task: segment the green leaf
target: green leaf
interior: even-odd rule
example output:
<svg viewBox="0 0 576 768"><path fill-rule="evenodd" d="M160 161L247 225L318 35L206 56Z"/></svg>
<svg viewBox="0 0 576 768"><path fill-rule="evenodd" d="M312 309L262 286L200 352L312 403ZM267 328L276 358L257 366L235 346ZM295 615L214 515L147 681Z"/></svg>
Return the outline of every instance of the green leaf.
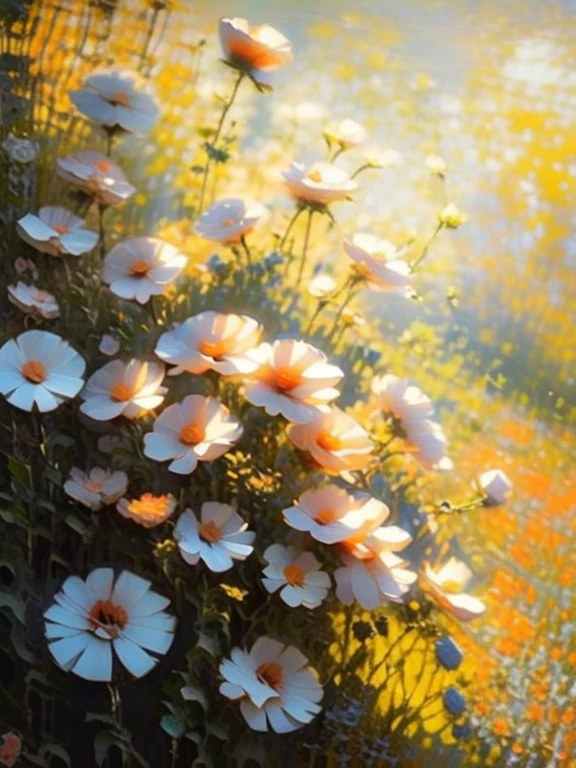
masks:
<svg viewBox="0 0 576 768"><path fill-rule="evenodd" d="M70 757L67 751L62 747L52 743L50 743L43 746L42 751L42 756L48 755L52 756L57 757L62 761L70 768L71 764Z"/></svg>
<svg viewBox="0 0 576 768"><path fill-rule="evenodd" d="M208 703L206 698L204 694L200 689L195 687L191 685L187 685L182 688L180 692L185 701L195 701L199 703L206 712L208 709Z"/></svg>
<svg viewBox="0 0 576 768"><path fill-rule="evenodd" d="M8 608L20 623L25 624L25 606L22 600L21 600L11 593L5 592L0 592L0 608Z"/></svg>
<svg viewBox="0 0 576 768"><path fill-rule="evenodd" d="M124 747L117 734L112 731L106 730L98 733L94 740L94 756L97 766L102 766L107 756L109 751L113 746L117 746L123 751Z"/></svg>
<svg viewBox="0 0 576 768"><path fill-rule="evenodd" d="M161 728L170 736L175 739L178 739L182 737L185 731L185 725L180 718L174 715L164 715L160 722Z"/></svg>
<svg viewBox="0 0 576 768"><path fill-rule="evenodd" d="M104 713L92 712L87 712L85 718L85 722L102 722L108 724L113 725L114 721L110 715Z"/></svg>
<svg viewBox="0 0 576 768"><path fill-rule="evenodd" d="M81 519L75 515L71 514L66 517L65 522L70 528L80 535L87 541L91 538L92 532L90 527Z"/></svg>
<svg viewBox="0 0 576 768"><path fill-rule="evenodd" d="M8 456L8 469L11 475L16 479L20 481L27 486L30 486L30 467L22 462L14 456Z"/></svg>

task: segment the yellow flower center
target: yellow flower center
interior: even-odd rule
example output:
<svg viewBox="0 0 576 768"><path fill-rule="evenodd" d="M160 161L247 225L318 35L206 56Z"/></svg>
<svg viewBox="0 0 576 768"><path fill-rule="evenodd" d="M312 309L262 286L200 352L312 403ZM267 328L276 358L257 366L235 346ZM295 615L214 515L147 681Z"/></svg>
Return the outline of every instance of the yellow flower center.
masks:
<svg viewBox="0 0 576 768"><path fill-rule="evenodd" d="M111 169L111 165L110 161L103 159L104 160L97 161L94 166L96 169L104 173L106 173Z"/></svg>
<svg viewBox="0 0 576 768"><path fill-rule="evenodd" d="M222 358L226 354L228 345L224 341L212 342L202 340L198 345L199 352L204 355L216 359Z"/></svg>
<svg viewBox="0 0 576 768"><path fill-rule="evenodd" d="M136 260L130 264L130 270L133 275L137 277L145 277L153 266L147 262L143 260Z"/></svg>
<svg viewBox="0 0 576 768"><path fill-rule="evenodd" d="M283 669L278 663L271 662L261 664L256 670L256 673L259 678L277 692L282 687L283 677Z"/></svg>
<svg viewBox="0 0 576 768"><path fill-rule="evenodd" d="M287 391L298 387L301 383L301 376L299 372L289 368L280 368L275 373L275 382L278 389Z"/></svg>
<svg viewBox="0 0 576 768"><path fill-rule="evenodd" d="M449 594L459 594L462 590L462 585L454 580L447 580L441 583L441 590Z"/></svg>
<svg viewBox="0 0 576 768"><path fill-rule="evenodd" d="M328 451L334 451L341 450L343 444L341 439L337 436L332 434L327 430L321 430L316 437L316 444L322 449Z"/></svg>
<svg viewBox="0 0 576 768"><path fill-rule="evenodd" d="M201 426L195 423L191 423L182 428L179 434L180 441L187 445L196 445L201 442L202 442L205 436L205 429Z"/></svg>
<svg viewBox="0 0 576 768"><path fill-rule="evenodd" d="M322 181L322 175L320 171L317 169L313 169L315 170L311 170L307 175L307 178L312 181L318 183Z"/></svg>
<svg viewBox="0 0 576 768"><path fill-rule="evenodd" d="M127 402L133 397L134 393L134 389L123 382L115 382L112 387L110 392L110 396L113 401L120 402Z"/></svg>
<svg viewBox="0 0 576 768"><path fill-rule="evenodd" d="M128 619L128 615L125 609L113 603L109 600L98 600L91 608L89 614L89 620L93 630L100 628L105 630L111 638L115 638L126 626Z"/></svg>
<svg viewBox="0 0 576 768"><path fill-rule="evenodd" d="M42 362L38 361L28 361L23 364L21 371L23 376L29 381L33 383L42 383L47 377L45 368Z"/></svg>
<svg viewBox="0 0 576 768"><path fill-rule="evenodd" d="M222 535L220 530L216 524L212 520L204 523L200 523L198 526L198 533L201 538L210 543L216 543L221 539Z"/></svg>
<svg viewBox="0 0 576 768"><path fill-rule="evenodd" d="M61 235L69 233L70 229L67 225L61 224L59 225L53 225L52 228L53 229Z"/></svg>
<svg viewBox="0 0 576 768"><path fill-rule="evenodd" d="M149 493L145 493L139 499L135 499L130 502L128 509L131 515L145 519L163 519L166 513L169 502L168 496L164 495L156 497Z"/></svg>
<svg viewBox="0 0 576 768"><path fill-rule="evenodd" d="M315 517L316 522L325 525L332 523L336 518L335 511L329 508L327 508L319 511Z"/></svg>
<svg viewBox="0 0 576 768"><path fill-rule="evenodd" d="M285 567L283 573L286 580L289 585L294 586L303 586L305 579L305 573L302 568L294 564L290 564Z"/></svg>
<svg viewBox="0 0 576 768"><path fill-rule="evenodd" d="M122 90L118 90L113 93L109 99L110 102L115 105L129 106L130 102L130 97L128 93Z"/></svg>

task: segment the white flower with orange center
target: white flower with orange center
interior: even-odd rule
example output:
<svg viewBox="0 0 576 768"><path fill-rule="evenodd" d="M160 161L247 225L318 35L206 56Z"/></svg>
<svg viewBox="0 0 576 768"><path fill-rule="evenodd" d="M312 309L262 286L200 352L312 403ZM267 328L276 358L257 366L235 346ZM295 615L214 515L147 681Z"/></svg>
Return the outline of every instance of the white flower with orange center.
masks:
<svg viewBox="0 0 576 768"><path fill-rule="evenodd" d="M81 396L85 401L80 407L81 412L97 421L107 421L122 415L133 420L156 408L163 402L166 391L161 385L164 377L164 366L158 363L150 363L133 359L127 363L117 360L112 360L96 371L88 380Z"/></svg>
<svg viewBox="0 0 576 768"><path fill-rule="evenodd" d="M327 596L331 583L329 575L321 570L321 564L311 552L300 552L292 548L286 548L279 544L273 544L264 551L263 556L268 565L263 572L262 582L267 591L272 594L280 589L280 596L285 603L291 607L303 606L310 609L318 607Z"/></svg>
<svg viewBox="0 0 576 768"><path fill-rule="evenodd" d="M355 419L336 407L332 407L327 413L320 413L307 423L290 425L288 429L288 438L300 450L309 452L315 463L327 472L337 474L362 469L370 463L374 446L369 435Z"/></svg>
<svg viewBox="0 0 576 768"><path fill-rule="evenodd" d="M292 161L290 170L282 173L286 185L292 196L302 202L320 205L329 205L335 202L350 199L352 193L359 187L346 171L332 164L323 162L315 162L309 165Z"/></svg>
<svg viewBox="0 0 576 768"><path fill-rule="evenodd" d="M102 280L109 285L112 292L122 298L134 300L141 304L146 304L153 295L163 295L186 266L187 257L174 246L157 238L147 237L137 237L117 244L105 257L102 270Z"/></svg>
<svg viewBox="0 0 576 768"><path fill-rule="evenodd" d="M16 284L8 286L8 300L26 314L30 314L45 319L53 319L59 316L60 311L59 306L54 296L46 291L41 290L33 285L27 285L21 281Z"/></svg>
<svg viewBox="0 0 576 768"><path fill-rule="evenodd" d="M231 658L223 660L219 669L224 681L220 686L220 692L228 698L239 703L241 713L248 724L254 731L267 731L271 729L277 733L285 733L297 730L313 720L321 710L319 706L323 693L317 674L308 664L308 659L295 647L285 645L269 637L260 637L248 652L236 647L232 649Z"/></svg>
<svg viewBox="0 0 576 768"><path fill-rule="evenodd" d="M336 583L336 593L338 597L344 604L349 605L355 600L366 610L372 610L390 602L400 603L417 579L417 574L405 567L409 564L389 550L384 550L379 553L372 552L370 557L359 559L353 556L346 555L342 558L344 565L335 571L334 576Z"/></svg>
<svg viewBox="0 0 576 768"><path fill-rule="evenodd" d="M84 228L85 221L64 208L55 206L44 206L38 210L38 215L28 214L17 221L17 230L20 238L39 251L55 256L62 256L70 254L76 256L87 253L93 249L99 239L96 233Z"/></svg>
<svg viewBox="0 0 576 768"><path fill-rule="evenodd" d="M343 151L360 145L366 141L368 135L366 130L358 123L351 119L345 119L339 122L332 122L324 129L323 134L328 144L337 144Z"/></svg>
<svg viewBox="0 0 576 768"><path fill-rule="evenodd" d="M76 396L84 384L83 378L85 363L82 357L65 341L59 336L45 331L31 330L19 335L16 339L9 340L0 349L0 393L4 395L9 403L25 411L31 411L35 405L40 412L52 411L66 400Z"/></svg>
<svg viewBox="0 0 576 768"><path fill-rule="evenodd" d="M339 396L339 390L335 388L343 377L343 371L336 366L329 364L325 355L319 350L303 341L283 339L270 344L265 342L247 354L250 358L261 364L245 387L245 397L252 404L264 408L269 415L281 414L290 421L298 423L308 422L331 401Z"/></svg>
<svg viewBox="0 0 576 768"><path fill-rule="evenodd" d="M144 454L157 461L171 461L167 469L178 474L189 474L195 470L199 461L206 462L213 461L226 453L242 436L243 428L226 407L217 399L200 395L189 395L180 403L173 404L164 410L154 423L152 432L144 435Z"/></svg>
<svg viewBox="0 0 576 768"><path fill-rule="evenodd" d="M184 512L178 520L174 533L182 558L191 565L196 565L201 559L212 572L223 572L232 568L235 560L243 562L253 551L253 544L256 534L247 530L248 525L230 505L214 502L204 502L200 510L200 519L189 509Z"/></svg>
<svg viewBox="0 0 576 768"><path fill-rule="evenodd" d="M117 510L122 516L146 528L152 528L162 524L172 516L177 504L176 499L170 494L156 496L150 493L144 493L140 497L133 499L122 498L118 501Z"/></svg>
<svg viewBox="0 0 576 768"><path fill-rule="evenodd" d="M483 614L486 609L485 604L477 598L464 592L467 585L472 577L472 573L466 564L452 557L444 565L437 569L432 568L429 564L425 563L423 573L424 580L422 586L442 609L462 622L468 622Z"/></svg>
<svg viewBox="0 0 576 768"><path fill-rule="evenodd" d="M293 59L292 45L286 37L273 27L267 24L251 27L247 19L236 17L225 17L220 19L219 26L220 41L223 54L227 62L245 73L259 85L270 86L270 73L291 64Z"/></svg>
<svg viewBox="0 0 576 768"><path fill-rule="evenodd" d="M389 515L389 509L385 504L366 493L358 491L349 491L332 484L320 488L306 491L295 501L293 506L282 510L284 521L294 529L308 533L316 540L324 544L335 544L339 542L362 542L368 534L383 523Z"/></svg>
<svg viewBox="0 0 576 768"><path fill-rule="evenodd" d="M506 474L502 470L497 469L490 470L482 474L479 479L479 485L484 497L484 502L485 506L495 507L505 504L512 492L512 484Z"/></svg>
<svg viewBox="0 0 576 768"><path fill-rule="evenodd" d="M98 124L110 128L119 128L125 131L135 133L145 133L151 129L159 116L159 110L153 98L138 87L139 83L137 75L133 73L114 70L105 70L90 75L85 81L82 89L70 92L70 99L82 113Z"/></svg>
<svg viewBox="0 0 576 768"><path fill-rule="evenodd" d="M254 319L245 315L227 314L211 311L207 311L191 317L164 334L159 339L154 353L167 364L175 366L168 371L168 375L178 375L184 371L198 375L211 369L224 376L253 373L260 365L259 361L251 358L247 353L257 345L262 331L262 326Z"/></svg>
<svg viewBox="0 0 576 768"><path fill-rule="evenodd" d="M402 249L398 250L391 242L369 234L356 234L349 240L345 240L343 246L347 254L354 262L354 268L357 274L367 281L369 287L380 291L397 293L406 296L410 295L410 267L408 263L399 257L404 251Z"/></svg>
<svg viewBox="0 0 576 768"><path fill-rule="evenodd" d="M119 662L134 677L139 678L151 671L171 647L177 619L164 610L169 604L169 600L152 591L150 582L128 571L122 571L115 581L112 568L98 568L90 572L85 581L76 576L68 577L55 597L55 602L44 614L46 636L50 653L59 667L89 681L110 682L113 678L113 652Z"/></svg>
<svg viewBox="0 0 576 768"><path fill-rule="evenodd" d="M206 239L223 243L234 243L253 230L256 225L266 212L266 208L262 205L257 203L250 204L239 198L231 198L216 202L205 211L195 223L194 228L199 235Z"/></svg>
<svg viewBox="0 0 576 768"><path fill-rule="evenodd" d="M82 151L63 158L58 158L56 162L58 175L66 181L93 197L100 205L116 206L124 202L136 192L136 188L129 184L123 171L111 159L100 153L92 151Z"/></svg>
<svg viewBox="0 0 576 768"><path fill-rule="evenodd" d="M114 503L125 493L128 483L128 478L125 472L108 470L96 467L87 473L75 467L71 470L69 478L64 485L64 490L69 496L93 511L99 511L103 505L109 505Z"/></svg>

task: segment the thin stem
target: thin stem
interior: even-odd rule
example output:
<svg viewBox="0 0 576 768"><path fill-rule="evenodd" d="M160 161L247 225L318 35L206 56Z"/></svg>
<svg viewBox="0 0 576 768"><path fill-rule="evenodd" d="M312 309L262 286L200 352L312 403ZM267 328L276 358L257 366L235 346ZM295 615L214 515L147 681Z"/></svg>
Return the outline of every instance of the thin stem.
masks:
<svg viewBox="0 0 576 768"><path fill-rule="evenodd" d="M305 267L311 231L312 220L314 213L313 209L309 209L308 213L308 217L304 239L301 259L296 284L296 289L300 285L303 275Z"/></svg>
<svg viewBox="0 0 576 768"><path fill-rule="evenodd" d="M289 223L285 233L277 249L281 252L294 225L300 215L304 209L299 207L296 210Z"/></svg>
<svg viewBox="0 0 576 768"><path fill-rule="evenodd" d="M424 246L420 255L414 263L410 267L410 273L413 273L426 257L432 244L444 227L443 223L440 222L431 236Z"/></svg>
<svg viewBox="0 0 576 768"><path fill-rule="evenodd" d="M345 151L345 147L341 146L340 146L336 151L329 162L334 163L337 158Z"/></svg>
<svg viewBox="0 0 576 768"><path fill-rule="evenodd" d="M324 300L320 300L316 309L312 316L308 325L305 331L306 334L311 334L314 323L328 302Z"/></svg>
<svg viewBox="0 0 576 768"><path fill-rule="evenodd" d="M362 165L351 175L351 179L353 179L357 177L360 173L366 169L373 167L370 163L366 163Z"/></svg>
<svg viewBox="0 0 576 768"><path fill-rule="evenodd" d="M213 138L211 144L213 148L216 148L218 142L223 128L226 117L236 97L240 85L246 73L240 72L230 97L224 106ZM201 214L203 209L206 191L207 183L209 175L211 163L211 157L208 153L206 163L204 170L198 208L197 215Z"/></svg>
<svg viewBox="0 0 576 768"><path fill-rule="evenodd" d="M327 341L331 341L338 327L339 321L344 311L355 295L356 291L357 281L355 280L351 280L349 289L342 303L337 311L335 316L333 325L331 330L327 338Z"/></svg>
<svg viewBox="0 0 576 768"><path fill-rule="evenodd" d="M170 752L171 754L171 762L170 764L171 768L175 768L177 763L178 753L178 749L179 745L177 739L172 739Z"/></svg>
<svg viewBox="0 0 576 768"><path fill-rule="evenodd" d="M240 241L246 255L246 257L248 265L252 265L252 259L251 252L247 243L244 235L243 234L240 240Z"/></svg>
<svg viewBox="0 0 576 768"><path fill-rule="evenodd" d="M102 260L104 259L106 250L105 238L104 215L106 209L106 205L99 204L98 207L99 231L100 249L100 255Z"/></svg>
<svg viewBox="0 0 576 768"><path fill-rule="evenodd" d="M114 138L112 130L106 130L106 156L110 158L112 154L113 144Z"/></svg>

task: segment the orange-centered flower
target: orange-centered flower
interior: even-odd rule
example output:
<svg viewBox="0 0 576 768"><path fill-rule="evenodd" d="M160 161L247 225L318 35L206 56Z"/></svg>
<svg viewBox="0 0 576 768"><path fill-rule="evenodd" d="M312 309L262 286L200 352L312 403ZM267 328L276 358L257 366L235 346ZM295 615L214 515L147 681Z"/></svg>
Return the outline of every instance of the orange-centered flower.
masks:
<svg viewBox="0 0 576 768"><path fill-rule="evenodd" d="M180 440L187 445L196 445L204 440L205 434L205 429L200 425L195 423L191 423L187 425L180 431L179 436Z"/></svg>
<svg viewBox="0 0 576 768"><path fill-rule="evenodd" d="M104 173L108 172L111 169L111 165L110 161L106 160L98 160L94 165L95 168L100 171Z"/></svg>
<svg viewBox="0 0 576 768"><path fill-rule="evenodd" d="M110 98L111 102L116 105L129 106L130 102L129 94L122 90L118 90L113 92Z"/></svg>
<svg viewBox="0 0 576 768"><path fill-rule="evenodd" d="M272 662L265 662L256 669L257 676L272 688L277 691L282 688L283 676L283 669L279 664Z"/></svg>
<svg viewBox="0 0 576 768"><path fill-rule="evenodd" d="M278 389L286 391L294 389L302 384L301 372L289 367L277 369L275 372L275 383Z"/></svg>
<svg viewBox="0 0 576 768"><path fill-rule="evenodd" d="M91 608L89 614L89 620L92 626L93 630L100 629L104 629L110 637L116 637L120 631L122 631L126 625L128 620L128 615L125 609L120 606L113 603L109 600L98 600Z"/></svg>
<svg viewBox="0 0 576 768"><path fill-rule="evenodd" d="M151 264L143 260L136 260L130 264L130 272L135 276L142 277L146 276L152 267Z"/></svg>
<svg viewBox="0 0 576 768"><path fill-rule="evenodd" d="M294 564L289 564L284 568L283 572L287 582L289 584L292 586L297 586L301 587L304 583L305 579L305 573L302 568Z"/></svg>
<svg viewBox="0 0 576 768"><path fill-rule="evenodd" d="M322 525L326 525L330 524L336 520L337 516L334 510L330 508L326 508L320 510L316 515L315 520Z"/></svg>
<svg viewBox="0 0 576 768"><path fill-rule="evenodd" d="M23 363L21 371L23 376L31 382L34 383L40 383L46 380L47 377L45 368L42 362L33 360Z"/></svg>
<svg viewBox="0 0 576 768"><path fill-rule="evenodd" d="M220 359L230 351L230 344L229 340L224 340L213 342L201 340L198 345L199 352L203 355L210 357L216 360Z"/></svg>
<svg viewBox="0 0 576 768"><path fill-rule="evenodd" d="M314 169L307 174L307 176L310 180L315 182L318 183L322 181L322 175L319 169Z"/></svg>
<svg viewBox="0 0 576 768"><path fill-rule="evenodd" d="M134 389L128 385L123 382L119 381L114 383L111 389L110 394L111 399L117 402L127 402L133 397L134 393Z"/></svg>
<svg viewBox="0 0 576 768"><path fill-rule="evenodd" d="M201 538L210 543L216 543L222 538L222 534L219 528L214 521L211 520L198 525L198 532Z"/></svg>
<svg viewBox="0 0 576 768"><path fill-rule="evenodd" d="M64 224L54 224L56 225L52 225L52 230L53 229L61 235L62 235L66 234L70 232L70 227Z"/></svg>
<svg viewBox="0 0 576 768"><path fill-rule="evenodd" d="M342 449L342 440L337 436L332 434L326 430L322 430L317 434L316 441L317 445L324 450L329 451L337 451Z"/></svg>
<svg viewBox="0 0 576 768"><path fill-rule="evenodd" d="M92 480L89 478L83 483L83 487L88 491L95 493L100 493L102 489L103 483Z"/></svg>

